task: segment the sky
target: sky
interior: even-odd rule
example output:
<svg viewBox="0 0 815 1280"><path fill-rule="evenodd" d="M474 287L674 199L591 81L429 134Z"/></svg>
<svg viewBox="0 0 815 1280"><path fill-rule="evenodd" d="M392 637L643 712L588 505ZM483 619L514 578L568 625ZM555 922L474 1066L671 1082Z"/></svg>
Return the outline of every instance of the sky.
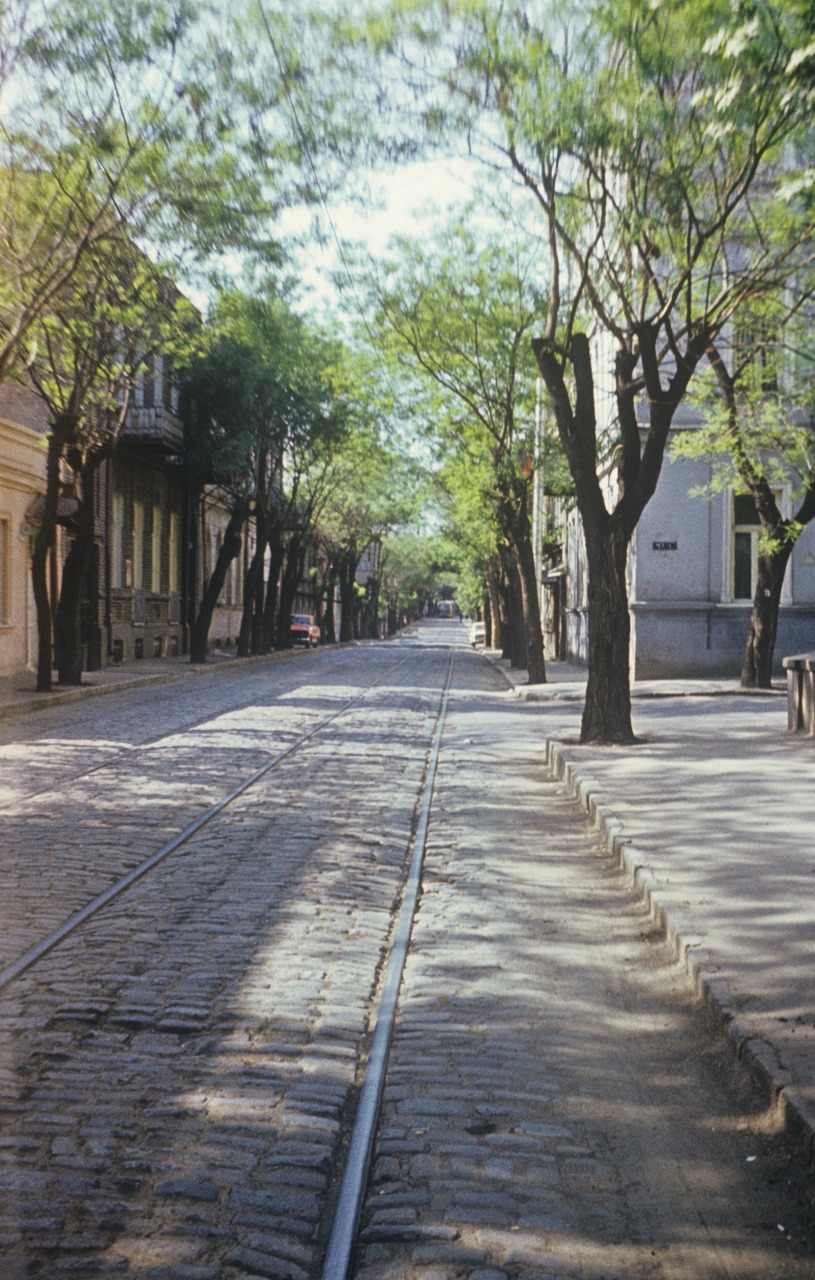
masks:
<svg viewBox="0 0 815 1280"><path fill-rule="evenodd" d="M317 216L327 243L321 246L311 242L296 253L295 260L310 306L335 306L336 292L332 283L332 273L343 270L342 258L337 242L363 246L376 257L386 257L390 239L397 235L416 237L429 234L433 223L449 208L463 205L472 194L472 165L464 161L433 161L415 162L376 178L376 206L366 212L349 202L329 198L325 206L316 209L294 209L283 212L278 229L285 235L303 235Z"/></svg>

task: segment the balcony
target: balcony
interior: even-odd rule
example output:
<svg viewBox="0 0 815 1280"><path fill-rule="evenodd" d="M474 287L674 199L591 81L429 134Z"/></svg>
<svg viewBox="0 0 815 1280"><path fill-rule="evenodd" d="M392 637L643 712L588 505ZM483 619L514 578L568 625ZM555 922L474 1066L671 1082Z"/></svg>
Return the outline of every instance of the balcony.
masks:
<svg viewBox="0 0 815 1280"><path fill-rule="evenodd" d="M180 416L163 406L152 407L138 406L130 406L122 431L122 440L129 445L137 446L147 451L177 456L183 452L184 442L183 424Z"/></svg>

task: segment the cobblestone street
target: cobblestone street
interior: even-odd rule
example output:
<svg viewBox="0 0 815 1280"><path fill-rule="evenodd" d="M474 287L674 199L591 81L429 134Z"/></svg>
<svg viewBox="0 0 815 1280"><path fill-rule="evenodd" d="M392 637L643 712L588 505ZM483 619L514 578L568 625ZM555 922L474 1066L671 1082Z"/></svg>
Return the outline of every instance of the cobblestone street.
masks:
<svg viewBox="0 0 815 1280"><path fill-rule="evenodd" d="M0 962L7 964L309 731L336 715L145 876L0 991L0 1272L4 1279L119 1276L151 1280L318 1280L412 834L450 652L465 630L451 624L424 628L422 638L310 654L289 662L219 671L210 679L116 694L0 725L3 900ZM811 1213L801 1170L772 1130L772 1118L692 1003L687 984L638 902L626 892L576 806L541 770L544 739L540 708L508 699L503 678L485 658L459 647L431 817L422 893L406 971L354 1271L359 1280L621 1280L625 1278L799 1280L811 1274Z"/></svg>

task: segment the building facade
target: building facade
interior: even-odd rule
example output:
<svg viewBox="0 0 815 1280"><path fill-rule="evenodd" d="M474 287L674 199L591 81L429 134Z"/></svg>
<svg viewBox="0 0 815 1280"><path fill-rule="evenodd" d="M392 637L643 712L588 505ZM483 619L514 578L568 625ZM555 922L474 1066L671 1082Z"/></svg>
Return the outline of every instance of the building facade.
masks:
<svg viewBox="0 0 815 1280"><path fill-rule="evenodd" d="M30 539L34 530L32 519L37 500L45 488L46 460L42 416L37 398L10 383L0 388L0 676L9 676L35 665L37 652L36 619L32 594L30 566Z"/></svg>
<svg viewBox="0 0 815 1280"><path fill-rule="evenodd" d="M628 582L631 623L631 673L634 680L714 676L739 678L756 584L759 522L751 496L731 488L707 497L694 495L710 489L712 464L703 460L671 459L669 446L655 494L646 507L632 539L628 561ZM543 608L547 655L588 662L588 619L585 556L578 514L549 503L548 524L558 529L557 550L542 573ZM799 537L788 566L783 593L775 655L776 672L780 675L783 656L815 648L815 524L810 524ZM782 515L790 515L794 496L790 487L778 491Z"/></svg>

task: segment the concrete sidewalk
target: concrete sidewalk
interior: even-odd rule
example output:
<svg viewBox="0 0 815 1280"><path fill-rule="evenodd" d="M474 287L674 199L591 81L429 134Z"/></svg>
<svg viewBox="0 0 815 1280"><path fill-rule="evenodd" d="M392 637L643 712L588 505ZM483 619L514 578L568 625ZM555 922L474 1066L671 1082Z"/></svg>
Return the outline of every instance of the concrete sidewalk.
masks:
<svg viewBox="0 0 815 1280"><path fill-rule="evenodd" d="M784 684L768 692L742 691L735 680L665 681L636 684L632 690L634 728L641 740L637 745L605 748L577 745L585 673L558 663L549 664L550 685L530 687L495 654L486 655L505 673L513 695L540 703L544 763L580 801L674 943L702 994L720 1014L737 1052L767 1084L785 1120L815 1156L815 740L788 733Z"/></svg>
<svg viewBox="0 0 815 1280"><path fill-rule="evenodd" d="M192 665L188 655L172 658L146 659L106 667L94 672L83 672L81 686L58 686L55 675L52 691L46 693L36 693L36 678L33 671L0 678L0 719L15 715L26 714L127 688L135 688L210 675L214 672L255 663L277 661L305 653L306 649L293 649L271 653L258 657L236 658L225 651L211 650L205 665Z"/></svg>

